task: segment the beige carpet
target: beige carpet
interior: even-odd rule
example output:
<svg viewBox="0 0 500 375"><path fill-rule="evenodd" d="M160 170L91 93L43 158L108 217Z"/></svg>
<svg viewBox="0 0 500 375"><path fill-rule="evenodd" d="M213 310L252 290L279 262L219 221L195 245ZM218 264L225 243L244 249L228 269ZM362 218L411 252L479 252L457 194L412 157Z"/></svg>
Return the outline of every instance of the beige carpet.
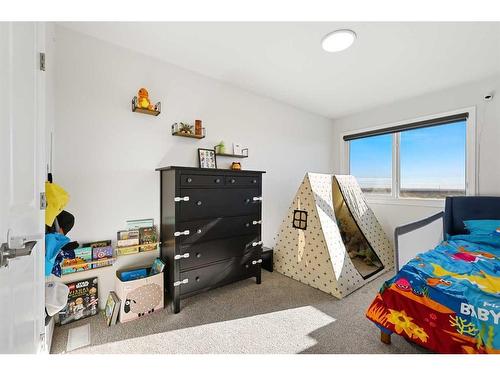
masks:
<svg viewBox="0 0 500 375"><path fill-rule="evenodd" d="M99 315L61 327L57 327L53 339L52 353L65 353L68 328L91 323L91 346L76 350L70 353L256 353L421 353L425 351L394 334L391 346L382 344L379 339L379 330L365 318L364 313L384 280L392 275L387 273L342 300L338 300L329 295L279 274L263 271L263 283L256 286L254 279L249 279L189 298L181 302L182 311L178 314L172 314L170 307L132 322L107 327L103 316Z"/></svg>

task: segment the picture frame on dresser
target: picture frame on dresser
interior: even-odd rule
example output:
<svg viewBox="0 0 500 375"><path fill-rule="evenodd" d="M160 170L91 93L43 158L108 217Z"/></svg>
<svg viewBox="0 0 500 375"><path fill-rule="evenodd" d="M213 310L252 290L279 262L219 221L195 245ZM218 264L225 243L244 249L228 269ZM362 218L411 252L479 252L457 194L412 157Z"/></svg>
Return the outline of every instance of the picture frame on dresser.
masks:
<svg viewBox="0 0 500 375"><path fill-rule="evenodd" d="M213 149L198 148L198 157L199 167L202 168L217 169L216 154L215 148Z"/></svg>
<svg viewBox="0 0 500 375"><path fill-rule="evenodd" d="M164 275L166 299L171 302L173 313L179 313L182 299L240 280L255 277L257 285L261 283L262 249L262 177L263 171L234 171L227 169L215 169L211 170L188 167L171 166L157 169L160 173L160 224L161 258L166 264Z"/></svg>

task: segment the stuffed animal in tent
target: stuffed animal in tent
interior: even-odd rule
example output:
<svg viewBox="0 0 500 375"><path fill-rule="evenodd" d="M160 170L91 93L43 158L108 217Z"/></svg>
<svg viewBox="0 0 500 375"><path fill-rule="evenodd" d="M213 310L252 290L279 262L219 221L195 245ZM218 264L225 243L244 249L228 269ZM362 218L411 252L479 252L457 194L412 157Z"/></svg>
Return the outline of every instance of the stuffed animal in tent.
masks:
<svg viewBox="0 0 500 375"><path fill-rule="evenodd" d="M141 108L146 109L153 110L154 108L149 99L149 94L146 88L140 88L138 92L138 106Z"/></svg>

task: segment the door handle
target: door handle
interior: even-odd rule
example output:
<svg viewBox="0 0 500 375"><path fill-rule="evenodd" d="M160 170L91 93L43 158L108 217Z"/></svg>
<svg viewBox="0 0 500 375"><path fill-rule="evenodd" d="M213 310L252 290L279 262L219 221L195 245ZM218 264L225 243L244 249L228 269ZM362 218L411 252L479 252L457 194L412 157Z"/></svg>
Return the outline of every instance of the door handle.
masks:
<svg viewBox="0 0 500 375"><path fill-rule="evenodd" d="M37 241L28 241L23 244L23 247L17 248L11 248L8 243L1 244L0 249L0 268L8 266L10 260L24 256L29 256L31 253L34 247L37 243Z"/></svg>
<svg viewBox="0 0 500 375"><path fill-rule="evenodd" d="M45 237L41 234L30 235L20 236L11 236L11 231L10 228L7 232L7 242L0 245L0 268L8 266L9 260L24 256L29 256L31 253L37 242L36 240L41 239Z"/></svg>

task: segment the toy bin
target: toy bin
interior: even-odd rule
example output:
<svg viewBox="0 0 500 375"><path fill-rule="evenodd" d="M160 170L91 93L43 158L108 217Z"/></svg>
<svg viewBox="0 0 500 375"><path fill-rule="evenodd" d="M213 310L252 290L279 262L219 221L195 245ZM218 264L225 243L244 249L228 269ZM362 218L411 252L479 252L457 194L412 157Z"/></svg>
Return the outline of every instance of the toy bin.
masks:
<svg viewBox="0 0 500 375"><path fill-rule="evenodd" d="M164 285L163 272L153 275L127 281L123 274L130 275L134 273L140 274L142 270L148 276L152 268L146 267L138 267L129 269L116 271L115 287L115 291L121 302L119 318L120 323L131 321L151 313L164 307Z"/></svg>

